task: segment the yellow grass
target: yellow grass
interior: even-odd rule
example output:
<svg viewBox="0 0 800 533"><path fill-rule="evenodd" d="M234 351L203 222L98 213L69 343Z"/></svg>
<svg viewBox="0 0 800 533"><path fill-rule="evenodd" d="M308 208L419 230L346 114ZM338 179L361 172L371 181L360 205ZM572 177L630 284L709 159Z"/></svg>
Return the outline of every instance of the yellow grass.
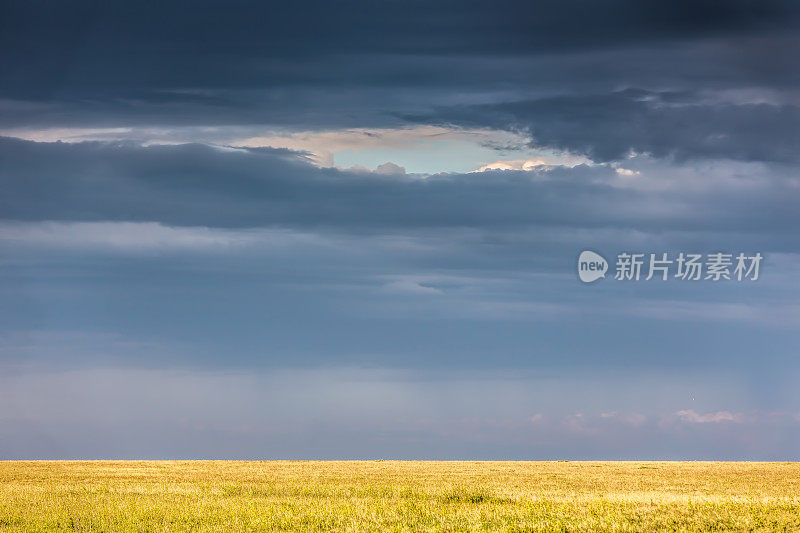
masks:
<svg viewBox="0 0 800 533"><path fill-rule="evenodd" d="M792 463L605 462L283 462L100 461L96 462L0 462L0 531L47 531L67 529L89 531L514 531L800 531L800 464Z"/></svg>

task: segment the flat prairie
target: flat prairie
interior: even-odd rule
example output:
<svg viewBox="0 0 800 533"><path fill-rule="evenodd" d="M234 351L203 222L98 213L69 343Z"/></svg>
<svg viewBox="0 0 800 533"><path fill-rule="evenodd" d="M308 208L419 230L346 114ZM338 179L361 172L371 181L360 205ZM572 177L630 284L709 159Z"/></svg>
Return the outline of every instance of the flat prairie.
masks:
<svg viewBox="0 0 800 533"><path fill-rule="evenodd" d="M595 462L335 461L0 461L0 531L9 531L345 531L571 531L800 531L800 463L702 462Z"/></svg>

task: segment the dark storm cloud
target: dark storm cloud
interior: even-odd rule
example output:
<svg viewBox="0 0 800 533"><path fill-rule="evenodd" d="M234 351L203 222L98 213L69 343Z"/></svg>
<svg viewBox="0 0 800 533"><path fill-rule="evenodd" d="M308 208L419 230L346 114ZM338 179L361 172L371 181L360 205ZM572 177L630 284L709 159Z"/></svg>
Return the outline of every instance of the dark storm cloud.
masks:
<svg viewBox="0 0 800 533"><path fill-rule="evenodd" d="M459 99L479 99L486 93L580 93L623 86L689 89L759 87L785 89L797 81L795 33L799 10L794 2L713 1L648 3L631 0L595 2L572 0L568 2L382 2L242 3L178 2L137 4L28 2L6 2L0 24L0 42L4 52L0 60L0 125L11 126L157 124L259 124L301 127L332 127L400 124L397 115L418 112Z"/></svg>
<svg viewBox="0 0 800 533"><path fill-rule="evenodd" d="M726 230L785 230L787 223L797 220L797 190L779 178L745 195L732 191L647 193L613 186L614 169L606 167L556 167L535 172L489 172L460 175L442 174L424 178L401 175L388 176L319 168L307 163L301 155L286 150L215 148L199 144L145 147L124 143L38 143L4 138L0 142L0 157L4 162L0 175L2 218L15 220L118 221L153 221L171 225L226 227L286 226L359 228L502 227L548 226Z"/></svg>
<svg viewBox="0 0 800 533"><path fill-rule="evenodd" d="M795 163L800 159L800 108L794 105L776 105L764 103L735 104L698 101L698 96L690 93L657 92L634 89L598 95L573 95L497 104L443 109L436 114L434 121L473 127L486 127L523 131L532 138L531 144L583 154L596 161L622 160L631 153L647 153L659 158L674 156L680 159L695 157Z"/></svg>
<svg viewBox="0 0 800 533"><path fill-rule="evenodd" d="M126 4L102 2L5 2L0 32L4 53L0 67L6 96L26 97L55 95L61 88L212 86L269 85L285 78L275 78L268 60L366 53L437 54L521 54L648 43L699 37L740 36L756 32L792 29L799 11L796 3L788 1L710 0L651 3L628 0L593 2L583 0L523 2L506 0L498 2L451 0L439 2L411 1L367 2L147 2ZM314 81L316 73L304 72L295 81Z"/></svg>

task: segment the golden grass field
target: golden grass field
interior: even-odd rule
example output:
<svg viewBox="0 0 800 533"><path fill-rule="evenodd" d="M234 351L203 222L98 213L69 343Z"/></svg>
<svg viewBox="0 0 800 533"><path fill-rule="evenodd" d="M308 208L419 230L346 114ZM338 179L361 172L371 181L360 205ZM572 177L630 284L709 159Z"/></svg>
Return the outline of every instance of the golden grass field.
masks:
<svg viewBox="0 0 800 533"><path fill-rule="evenodd" d="M789 531L800 531L800 463L667 462L418 462L384 461L331 462L313 461L121 461L43 462L0 462L0 531L255 531Z"/></svg>

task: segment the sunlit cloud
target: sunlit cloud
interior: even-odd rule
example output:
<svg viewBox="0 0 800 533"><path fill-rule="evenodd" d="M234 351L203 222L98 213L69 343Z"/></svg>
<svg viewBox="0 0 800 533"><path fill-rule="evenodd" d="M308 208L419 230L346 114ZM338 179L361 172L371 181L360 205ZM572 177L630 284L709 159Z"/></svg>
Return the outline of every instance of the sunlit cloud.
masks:
<svg viewBox="0 0 800 533"><path fill-rule="evenodd" d="M501 161L496 161L482 166L474 172L483 172L489 170L519 170L526 171L535 169L544 166L548 164L546 160L542 158L537 158L533 159L525 159Z"/></svg>
<svg viewBox="0 0 800 533"><path fill-rule="evenodd" d="M687 422L699 424L716 423L723 423L727 422L732 423L741 423L745 421L745 415L738 413L733 413L729 411L718 411L701 414L693 410L681 410L674 414L681 420Z"/></svg>

